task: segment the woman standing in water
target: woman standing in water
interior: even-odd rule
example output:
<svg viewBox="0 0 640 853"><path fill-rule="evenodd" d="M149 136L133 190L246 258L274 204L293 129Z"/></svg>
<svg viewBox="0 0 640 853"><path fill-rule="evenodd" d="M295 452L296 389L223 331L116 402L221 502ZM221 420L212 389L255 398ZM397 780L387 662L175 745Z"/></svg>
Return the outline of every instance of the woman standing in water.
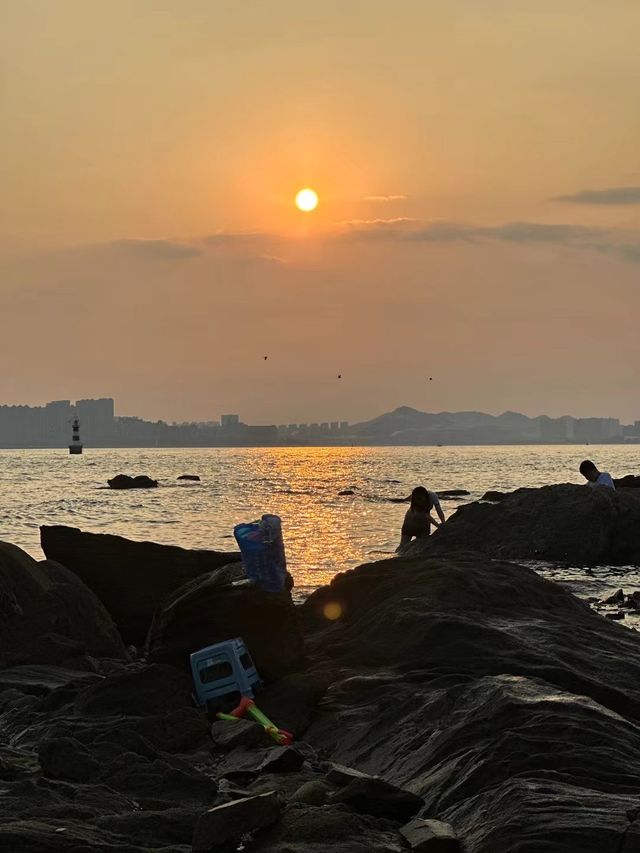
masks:
<svg viewBox="0 0 640 853"><path fill-rule="evenodd" d="M424 538L429 536L431 531L431 523L438 527L445 519L437 495L420 486L414 489L411 495L410 506L406 513L402 528L400 546L406 545L414 538ZM441 521L437 521L430 514L435 506Z"/></svg>

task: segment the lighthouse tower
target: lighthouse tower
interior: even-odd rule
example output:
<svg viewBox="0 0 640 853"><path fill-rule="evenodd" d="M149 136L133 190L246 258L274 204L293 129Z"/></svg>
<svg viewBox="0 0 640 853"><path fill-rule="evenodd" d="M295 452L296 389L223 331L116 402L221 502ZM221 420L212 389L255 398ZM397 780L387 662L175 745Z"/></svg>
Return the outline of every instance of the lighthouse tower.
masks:
<svg viewBox="0 0 640 853"><path fill-rule="evenodd" d="M80 430L79 418L75 416L72 422L72 441L69 447L69 453L75 455L82 454L83 450L83 446L81 442L79 430Z"/></svg>

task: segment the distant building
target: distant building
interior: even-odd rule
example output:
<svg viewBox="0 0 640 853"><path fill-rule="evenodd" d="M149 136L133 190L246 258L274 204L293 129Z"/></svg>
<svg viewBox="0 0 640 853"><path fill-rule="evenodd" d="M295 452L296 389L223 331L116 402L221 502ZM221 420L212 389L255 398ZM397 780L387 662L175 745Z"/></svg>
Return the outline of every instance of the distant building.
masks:
<svg viewBox="0 0 640 853"><path fill-rule="evenodd" d="M248 443L267 444L277 441L278 436L277 426L273 425L258 425L256 426L244 426L244 433L248 442Z"/></svg>
<svg viewBox="0 0 640 853"><path fill-rule="evenodd" d="M622 435L622 430L618 419L608 418L581 418L574 421L574 438L579 441L606 441L614 438L618 438Z"/></svg>
<svg viewBox="0 0 640 853"><path fill-rule="evenodd" d="M222 414L220 420L222 430L237 430L240 425L240 420L239 415L235 414Z"/></svg>
<svg viewBox="0 0 640 853"><path fill-rule="evenodd" d="M574 419L567 416L559 418L551 418L547 416L540 416L539 420L540 430L540 438L542 442L566 441L574 438Z"/></svg>
<svg viewBox="0 0 640 853"><path fill-rule="evenodd" d="M103 398L99 399L83 399L76 401L75 409L80 422L84 439L89 443L96 440L107 440L114 433L114 400L110 398Z"/></svg>

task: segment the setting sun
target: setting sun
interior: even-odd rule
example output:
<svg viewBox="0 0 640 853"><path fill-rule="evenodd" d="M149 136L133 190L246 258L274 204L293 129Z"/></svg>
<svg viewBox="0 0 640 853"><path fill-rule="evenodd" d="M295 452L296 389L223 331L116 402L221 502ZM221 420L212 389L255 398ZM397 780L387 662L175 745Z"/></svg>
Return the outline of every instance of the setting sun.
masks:
<svg viewBox="0 0 640 853"><path fill-rule="evenodd" d="M308 187L299 191L296 196L295 203L299 210L307 212L313 211L318 206L318 196L316 192Z"/></svg>

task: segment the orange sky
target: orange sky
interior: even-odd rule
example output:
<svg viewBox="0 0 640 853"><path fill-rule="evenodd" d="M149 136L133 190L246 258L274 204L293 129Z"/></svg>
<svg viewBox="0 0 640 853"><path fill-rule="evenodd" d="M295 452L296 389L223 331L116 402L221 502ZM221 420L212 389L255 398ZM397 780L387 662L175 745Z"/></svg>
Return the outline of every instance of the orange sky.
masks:
<svg viewBox="0 0 640 853"><path fill-rule="evenodd" d="M401 403L432 410L471 408L640 418L638 385L640 284L640 5L633 0L514 3L509 0L463 0L455 4L415 0L305 3L284 0L95 3L26 0L0 6L1 77L0 100L0 304L4 323L0 401L37 403L57 397L115 396L119 413L176 419L210 419L230 410L259 423L364 418ZM302 186L314 186L322 202L312 215L296 211L292 198Z"/></svg>

